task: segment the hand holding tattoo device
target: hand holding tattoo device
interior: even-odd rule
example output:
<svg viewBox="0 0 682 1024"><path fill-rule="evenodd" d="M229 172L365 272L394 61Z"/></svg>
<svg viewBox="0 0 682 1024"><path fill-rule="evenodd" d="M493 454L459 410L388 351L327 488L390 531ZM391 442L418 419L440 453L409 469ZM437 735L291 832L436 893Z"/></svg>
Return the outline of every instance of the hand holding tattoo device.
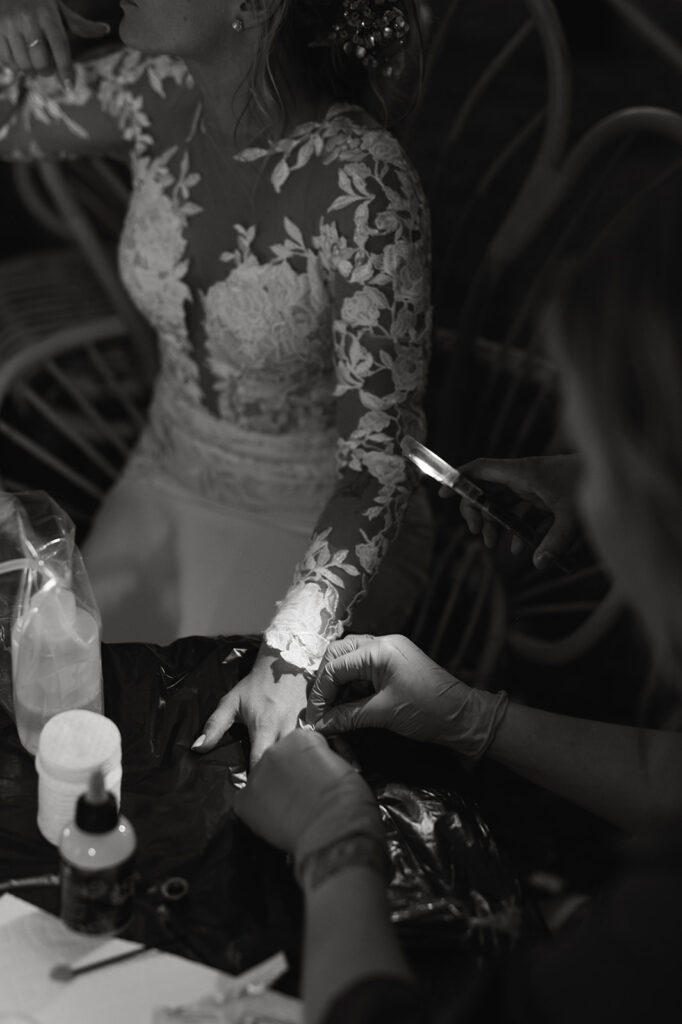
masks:
<svg viewBox="0 0 682 1024"><path fill-rule="evenodd" d="M495 504L480 486L465 476L435 453L410 435L405 435L400 443L403 455L417 467L421 473L449 488L482 512L490 520L503 529L516 535L527 547L534 549L539 542L538 538L519 517ZM568 573L572 571L570 567L560 560L552 558L552 562L561 572Z"/></svg>

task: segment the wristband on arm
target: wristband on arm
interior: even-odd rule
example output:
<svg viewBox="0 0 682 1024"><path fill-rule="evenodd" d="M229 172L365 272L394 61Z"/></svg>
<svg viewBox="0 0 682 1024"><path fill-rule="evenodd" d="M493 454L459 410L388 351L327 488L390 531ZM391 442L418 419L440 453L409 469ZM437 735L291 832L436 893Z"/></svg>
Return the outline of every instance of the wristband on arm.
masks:
<svg viewBox="0 0 682 1024"><path fill-rule="evenodd" d="M348 868L357 867L366 867L376 872L386 884L389 880L391 872L390 860L386 844L375 835L364 833L358 833L345 836L320 849L310 853L295 865L295 875L302 888L313 891L329 878Z"/></svg>

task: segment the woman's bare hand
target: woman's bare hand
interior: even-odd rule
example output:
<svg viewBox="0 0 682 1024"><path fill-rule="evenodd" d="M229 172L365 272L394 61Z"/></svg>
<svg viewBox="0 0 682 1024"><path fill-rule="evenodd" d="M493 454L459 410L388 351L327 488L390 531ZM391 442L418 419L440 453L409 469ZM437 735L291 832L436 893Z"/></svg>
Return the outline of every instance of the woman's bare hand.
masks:
<svg viewBox="0 0 682 1024"><path fill-rule="evenodd" d="M255 764L270 746L296 728L299 716L305 710L307 681L303 673L289 667L278 657L278 653L263 646L250 673L223 697L205 724L202 733L192 748L199 753L205 753L214 748L234 722L238 721L247 726L251 742L251 766Z"/></svg>
<svg viewBox="0 0 682 1024"><path fill-rule="evenodd" d="M55 71L66 86L73 78L73 64L67 31L82 38L100 38L110 31L107 23L85 18L73 10L62 0L0 0L0 66L8 67L16 72L35 73L47 73Z"/></svg>

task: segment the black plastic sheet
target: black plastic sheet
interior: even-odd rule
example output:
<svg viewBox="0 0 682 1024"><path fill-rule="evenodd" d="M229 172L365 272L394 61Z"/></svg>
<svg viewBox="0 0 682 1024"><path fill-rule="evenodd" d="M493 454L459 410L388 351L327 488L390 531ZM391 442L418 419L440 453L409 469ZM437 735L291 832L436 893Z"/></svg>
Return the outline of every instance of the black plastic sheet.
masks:
<svg viewBox="0 0 682 1024"><path fill-rule="evenodd" d="M243 778L249 758L246 730L236 725L215 751L198 756L189 748L220 697L250 670L257 648L257 637L187 638L163 648L144 644L102 645L106 713L119 725L123 740L122 812L133 822L138 836L138 907L130 937L186 955L235 973L282 948L293 965L285 987L296 992L301 931L301 899L286 857L251 834L232 813L233 782ZM480 960L481 956L508 947L534 930L535 920L474 805L467 776L449 753L371 730L354 736L351 749L379 798L394 871L389 891L392 918L418 974L431 980ZM36 829L37 779L32 757L21 748L10 714L0 708L0 881L57 871L57 853ZM55 912L59 909L57 888L36 886L16 890L17 894ZM187 880L188 892L178 900L164 883L177 876Z"/></svg>

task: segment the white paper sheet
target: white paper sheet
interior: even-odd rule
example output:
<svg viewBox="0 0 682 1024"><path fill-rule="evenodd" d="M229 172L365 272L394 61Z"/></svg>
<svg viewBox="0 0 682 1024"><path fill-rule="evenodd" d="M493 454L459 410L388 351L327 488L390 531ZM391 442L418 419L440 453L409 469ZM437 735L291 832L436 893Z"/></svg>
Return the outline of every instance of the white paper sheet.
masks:
<svg viewBox="0 0 682 1024"><path fill-rule="evenodd" d="M23 900L9 893L0 896L0 926L9 923L19 917L36 910L34 906Z"/></svg>
<svg viewBox="0 0 682 1024"><path fill-rule="evenodd" d="M59 919L9 894L0 897L0 1012L19 1011L31 1014L43 1007L60 991L61 983L50 978L50 970L58 963L72 963L103 945L103 939L77 935L65 928Z"/></svg>
<svg viewBox="0 0 682 1024"><path fill-rule="evenodd" d="M61 992L35 1017L39 1024L150 1024L156 1007L194 1001L216 993L220 972L170 954L151 951L138 958L112 965L63 983Z"/></svg>
<svg viewBox="0 0 682 1024"><path fill-rule="evenodd" d="M136 948L139 944L120 939L105 940L77 935L65 928L58 919L11 895L0 897L0 1012L26 1012L39 1024L152 1024L155 1012L164 1007L173 1008L217 996L225 990L228 975L186 959L152 950L136 958L76 977L69 981L56 981L50 977L51 968L60 962L74 966ZM230 1006L229 1020L238 1019L246 1009L257 1018L258 1013L296 1024L303 1020L300 1001L267 992Z"/></svg>

